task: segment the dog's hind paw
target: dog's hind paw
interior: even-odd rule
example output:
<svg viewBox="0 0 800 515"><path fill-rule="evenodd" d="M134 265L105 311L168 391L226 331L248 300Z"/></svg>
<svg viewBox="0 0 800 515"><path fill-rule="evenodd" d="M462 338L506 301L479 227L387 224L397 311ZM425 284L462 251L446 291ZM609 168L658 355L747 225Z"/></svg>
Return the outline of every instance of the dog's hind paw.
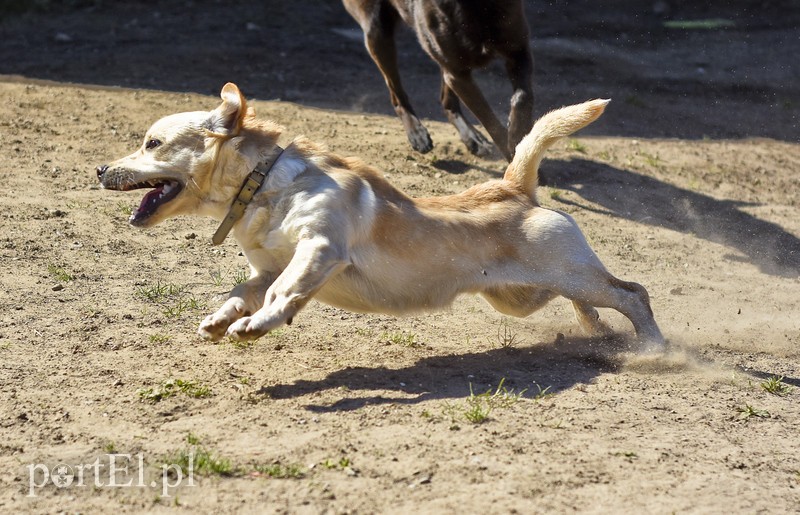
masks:
<svg viewBox="0 0 800 515"><path fill-rule="evenodd" d="M660 339L645 339L640 341L639 353L645 355L655 355L665 353L668 349L667 342L662 338Z"/></svg>
<svg viewBox="0 0 800 515"><path fill-rule="evenodd" d="M463 142L470 153L479 157L488 158L493 157L499 150L494 144L487 139L478 131L473 131L469 138L462 138Z"/></svg>

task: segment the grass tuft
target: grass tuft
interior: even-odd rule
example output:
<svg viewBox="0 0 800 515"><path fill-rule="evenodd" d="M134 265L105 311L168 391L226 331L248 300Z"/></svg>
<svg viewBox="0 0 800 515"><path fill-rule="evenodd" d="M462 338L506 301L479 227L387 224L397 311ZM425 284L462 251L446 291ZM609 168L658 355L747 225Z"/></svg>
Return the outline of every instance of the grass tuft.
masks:
<svg viewBox="0 0 800 515"><path fill-rule="evenodd" d="M783 383L783 377L772 376L766 380L760 383L761 388L765 391L771 394L779 396L785 396L789 394L792 389L792 387L785 383Z"/></svg>
<svg viewBox="0 0 800 515"><path fill-rule="evenodd" d="M156 333L158 334L153 334L149 336L150 343L159 344L163 344L168 342L173 338L169 335L161 333Z"/></svg>
<svg viewBox="0 0 800 515"><path fill-rule="evenodd" d="M189 381L181 379L168 379L158 386L149 388L142 388L137 392L141 400L155 403L180 393L193 398L203 398L211 396L212 392L208 386L198 384L194 381Z"/></svg>
<svg viewBox="0 0 800 515"><path fill-rule="evenodd" d="M418 347L422 345L417 341L417 334L402 332L396 332L388 333L388 332L383 334L383 338L389 343L397 345L402 345L408 347Z"/></svg>
<svg viewBox="0 0 800 515"><path fill-rule="evenodd" d="M254 470L259 473L276 479L297 479L305 477L306 473L302 466L295 464L284 465L279 463L272 463L270 464L258 464L254 466Z"/></svg>
<svg viewBox="0 0 800 515"><path fill-rule="evenodd" d="M74 275L68 272L62 267L52 264L48 264L47 269L49 274L57 280L61 282L67 282L71 281L75 279Z"/></svg>
<svg viewBox="0 0 800 515"><path fill-rule="evenodd" d="M567 146L567 150L573 151L586 154L587 150L585 145L576 139L569 138Z"/></svg>
<svg viewBox="0 0 800 515"><path fill-rule="evenodd" d="M203 447L199 446L194 446L176 451L164 457L164 465L178 466L184 476L188 475L191 470L193 474L204 476L215 475L229 477L239 474L239 469L235 467L231 459L222 457Z"/></svg>
<svg viewBox="0 0 800 515"><path fill-rule="evenodd" d="M526 390L524 389L518 392L508 389L504 386L505 378L503 378L495 390L489 389L485 392L480 394L475 394L471 382L470 385L470 395L465 401L465 405L460 407L448 403L445 406L444 412L455 422L461 416L469 422L475 424L480 424L490 420L490 414L497 409L508 408L512 406L521 399Z"/></svg>
<svg viewBox="0 0 800 515"><path fill-rule="evenodd" d="M748 420L752 417L763 418L770 418L770 413L764 410L759 410L748 404L746 404L742 407L738 407L736 408L739 413L739 420Z"/></svg>
<svg viewBox="0 0 800 515"><path fill-rule="evenodd" d="M509 348L513 347L516 342L517 344L517 335L512 331L506 318L502 318L498 327L497 340L502 348Z"/></svg>

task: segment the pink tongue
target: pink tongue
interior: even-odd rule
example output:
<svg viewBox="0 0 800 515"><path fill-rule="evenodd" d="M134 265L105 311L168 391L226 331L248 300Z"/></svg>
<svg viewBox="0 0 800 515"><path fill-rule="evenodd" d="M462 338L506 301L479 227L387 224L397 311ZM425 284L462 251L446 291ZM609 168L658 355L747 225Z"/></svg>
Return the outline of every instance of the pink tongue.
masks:
<svg viewBox="0 0 800 515"><path fill-rule="evenodd" d="M157 202L158 197L161 195L164 186L162 185L152 190L145 195L140 204L138 211L141 212L153 207Z"/></svg>

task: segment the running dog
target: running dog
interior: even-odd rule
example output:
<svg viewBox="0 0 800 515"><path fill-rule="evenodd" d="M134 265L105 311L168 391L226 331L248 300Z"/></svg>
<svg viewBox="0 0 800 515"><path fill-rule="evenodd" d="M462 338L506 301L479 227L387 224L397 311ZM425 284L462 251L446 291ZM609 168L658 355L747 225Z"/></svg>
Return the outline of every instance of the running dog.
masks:
<svg viewBox="0 0 800 515"><path fill-rule="evenodd" d="M611 307L627 317L647 349L663 349L664 340L651 311L648 294L640 284L619 280L606 270L569 214L543 208L536 202L537 170L548 146L599 118L608 101L596 100L555 110L541 118L519 144L502 180L488 181L451 196L411 198L393 187L380 173L357 158L341 158L301 136L282 149L277 143L283 128L271 122L258 119L235 84L224 85L221 105L212 111L181 113L162 118L149 129L140 148L130 155L96 169L103 188L122 191L151 188L129 219L132 226L149 227L176 215L192 214L212 217L222 222L212 241L218 245L231 230L251 265L250 279L234 288L224 305L200 324L199 334L212 341L227 335L238 340L254 339L292 320L311 298L352 311L400 314L445 308L461 293L481 294L498 312L523 318L559 295L571 299L579 326L591 335L608 333L595 307Z"/></svg>
<svg viewBox="0 0 800 515"><path fill-rule="evenodd" d="M466 120L461 111L459 100L476 116L506 159L511 161L515 147L529 131L533 123L533 59L529 44L529 31L521 0L466 1L462 0L343 0L345 8L363 29L366 48L383 76L396 112L403 124L412 148L423 153L432 150L432 142L428 132L417 117L403 88L398 70L394 34L400 19L413 29L422 48L441 67L441 102L448 119L456 128L462 141L473 154L484 156L492 153L493 145ZM496 57L503 58L513 90L510 109L508 130L498 119L472 77L472 71L483 67Z"/></svg>

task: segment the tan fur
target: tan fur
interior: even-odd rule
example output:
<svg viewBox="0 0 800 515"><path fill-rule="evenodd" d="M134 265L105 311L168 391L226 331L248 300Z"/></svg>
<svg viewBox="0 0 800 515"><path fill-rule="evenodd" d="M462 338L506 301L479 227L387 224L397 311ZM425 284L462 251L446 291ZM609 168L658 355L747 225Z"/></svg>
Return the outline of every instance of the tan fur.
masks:
<svg viewBox="0 0 800 515"><path fill-rule="evenodd" d="M599 99L567 107L548 113L538 120L531 131L517 146L514 158L507 168L504 177L506 181L522 185L523 189L534 199L535 191L538 184L538 168L544 156L544 151L558 140L573 133L597 119L603 112L609 101Z"/></svg>
<svg viewBox="0 0 800 515"><path fill-rule="evenodd" d="M592 334L607 332L594 307L613 307L631 320L639 338L659 350L664 342L651 311L646 290L640 285L619 280L606 271L569 215L539 207L535 200L537 170L543 154L552 143L593 121L602 113L607 101L597 100L553 111L542 118L520 144L503 180L490 181L451 196L412 199L395 188L375 170L356 158L342 158L302 137L294 140L280 157L233 232L251 264L251 279L235 288L223 306L200 325L199 334L211 340L227 335L239 339L254 339L291 320L311 298L350 310L399 314L447 307L461 293L479 293L500 312L525 317L559 294L572 300L580 327ZM149 130L142 148L132 155L97 170L102 184L109 189L126 189L143 181L177 180L185 186L176 197L135 222L144 227L176 214L200 214L222 219L246 176L275 147L282 128L256 119L236 86L228 83L222 91L223 105L208 113L186 113L161 119ZM148 140L162 138L155 150L147 150Z"/></svg>

